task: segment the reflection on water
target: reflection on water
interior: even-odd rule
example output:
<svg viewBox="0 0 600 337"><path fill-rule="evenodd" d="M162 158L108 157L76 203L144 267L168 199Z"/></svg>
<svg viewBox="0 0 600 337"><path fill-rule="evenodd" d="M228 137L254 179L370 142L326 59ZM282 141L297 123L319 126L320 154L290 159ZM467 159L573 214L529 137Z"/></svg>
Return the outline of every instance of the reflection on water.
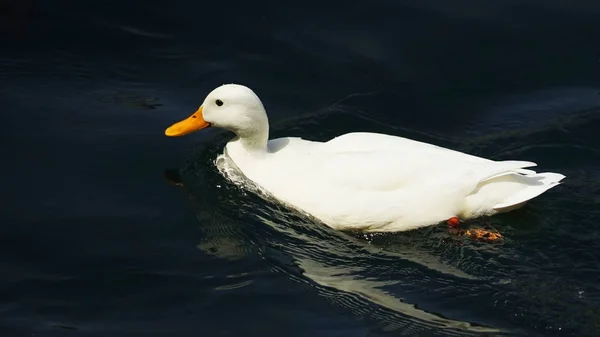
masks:
<svg viewBox="0 0 600 337"><path fill-rule="evenodd" d="M520 334L535 335L536 331L575 329L586 332L597 331L600 318L597 308L584 294L599 291L578 281L574 275L560 275L552 269L552 258L572 256L582 249L572 242L548 252L546 244L559 245L565 239L560 232L549 231L557 222L581 219L575 212L565 212L558 219L554 211L570 197L557 193L541 199L520 210L490 219L479 219L474 223L492 222L507 237L502 243L492 244L452 238L444 226L434 226L404 233L364 236L335 231L306 216L259 197L248 185L241 187L223 156L216 160L224 143L230 135L214 138L210 146L198 149L180 173L169 171L169 180L183 188L193 201L203 238L198 248L209 254L226 259L242 259L253 251L271 264L272 270L286 274L291 281L308 282L324 297L369 321L381 331L396 330L404 335L429 332L441 335ZM510 134L489 134L484 138L467 140L458 146L467 147L475 142L481 146L496 146L515 140ZM519 133L522 142L542 136L555 124L547 123ZM585 111L569 120L578 121L587 118L588 123L596 121L598 114ZM369 124L361 115L332 115L336 118L356 119L356 123ZM313 123L298 120L295 131L307 132ZM584 126L574 122L560 124L566 129ZM570 240L585 241L581 236L574 234ZM568 166L559 170L571 177ZM553 291L551 285L560 285L562 291ZM573 177L571 184L578 185L578 177ZM568 307L561 308L561 303L569 303ZM226 179L219 173L228 172Z"/></svg>
<svg viewBox="0 0 600 337"><path fill-rule="evenodd" d="M405 254L382 251L372 246L368 243L340 233L336 233L311 220L289 212L273 204L258 204L255 198L251 204L238 205L249 211L253 210L260 213L253 216L269 227L261 230L262 234L266 234L265 230L270 231L266 245L260 253L266 259L273 263L273 270L287 274L290 278L303 282L311 282L320 294L336 304L344 306L363 318L375 319L385 331L400 330L403 335L410 335L416 332L431 331L442 328L441 334L461 336L472 333L500 332L500 330L446 318L420 309L385 290L386 286L401 285L401 282L388 278L360 277L369 273L369 260L373 258L375 263L384 261L398 265L407 262L420 264L435 271L459 278L471 279L475 278L459 270L443 264L438 259L423 252L412 252ZM203 239L198 248L209 254L225 259L242 259L248 251L243 248L253 244L244 234L242 228L229 225L231 221L202 207L197 209L198 219L212 220L208 223L200 221ZM170 182L185 189L182 178L170 169L164 173ZM405 270L400 276L415 276L416 271ZM370 305L379 306L385 310L375 310Z"/></svg>

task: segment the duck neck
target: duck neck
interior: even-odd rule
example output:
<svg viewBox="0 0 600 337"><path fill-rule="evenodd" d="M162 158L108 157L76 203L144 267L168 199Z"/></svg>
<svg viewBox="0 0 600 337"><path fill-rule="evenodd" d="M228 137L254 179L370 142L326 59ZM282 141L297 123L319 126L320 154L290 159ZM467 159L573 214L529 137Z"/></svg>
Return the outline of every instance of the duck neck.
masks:
<svg viewBox="0 0 600 337"><path fill-rule="evenodd" d="M269 130L268 126L255 129L250 132L246 133L242 132L237 134L239 139L238 140L243 147L248 153L256 154L267 153L267 146L269 135Z"/></svg>

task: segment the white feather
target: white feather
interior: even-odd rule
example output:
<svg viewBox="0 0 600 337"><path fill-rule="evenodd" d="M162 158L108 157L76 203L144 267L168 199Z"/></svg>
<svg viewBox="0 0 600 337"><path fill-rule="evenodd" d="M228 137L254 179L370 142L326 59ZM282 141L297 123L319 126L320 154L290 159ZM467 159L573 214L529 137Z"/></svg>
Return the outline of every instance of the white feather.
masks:
<svg viewBox="0 0 600 337"><path fill-rule="evenodd" d="M225 152L245 176L281 202L314 216L333 228L369 231L402 231L439 223L455 216L465 219L506 211L518 206L557 185L565 177L557 173L538 173L527 168L537 165L527 161L494 161L433 145L395 136L371 133L349 133L325 142L308 141L298 138L280 138L267 141L269 126L264 108L258 97L247 87L236 85L225 85L216 89L208 95L203 104L204 119L211 124L235 131L239 135L227 144ZM223 102L222 107L212 104L217 98Z"/></svg>

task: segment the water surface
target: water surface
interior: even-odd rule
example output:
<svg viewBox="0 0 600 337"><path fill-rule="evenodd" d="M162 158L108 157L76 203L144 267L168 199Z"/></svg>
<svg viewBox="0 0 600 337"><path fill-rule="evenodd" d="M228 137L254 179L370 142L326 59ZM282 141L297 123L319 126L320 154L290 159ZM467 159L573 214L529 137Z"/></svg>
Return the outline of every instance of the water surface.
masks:
<svg viewBox="0 0 600 337"><path fill-rule="evenodd" d="M251 336L596 336L600 331L599 243L600 197L600 85L599 4L595 1L506 1L490 3L471 1L361 1L326 5L322 2L206 4L175 0L146 3L131 1L54 2L8 1L0 6L0 104L3 114L3 192L1 254L0 330L3 336L198 336L246 335ZM164 128L194 111L209 91L222 83L248 84L262 98L272 123L272 137L299 136L321 141L351 131L382 132L420 140L497 160L513 159L537 161L539 169L566 174L565 183L541 196L520 211L472 222L471 227L491 225L506 237L502 243L481 243L451 236L443 225L405 233L369 236L338 232L230 184L213 164L230 134L212 129L179 139L163 137Z"/></svg>

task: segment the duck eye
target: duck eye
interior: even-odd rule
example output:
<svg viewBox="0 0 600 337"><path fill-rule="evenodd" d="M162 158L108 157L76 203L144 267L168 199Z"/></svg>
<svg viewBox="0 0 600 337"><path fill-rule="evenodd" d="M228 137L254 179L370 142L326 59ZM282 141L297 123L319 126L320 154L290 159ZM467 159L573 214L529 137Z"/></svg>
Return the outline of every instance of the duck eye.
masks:
<svg viewBox="0 0 600 337"><path fill-rule="evenodd" d="M222 100L219 99L218 98L215 102L217 106L222 106L224 104Z"/></svg>

